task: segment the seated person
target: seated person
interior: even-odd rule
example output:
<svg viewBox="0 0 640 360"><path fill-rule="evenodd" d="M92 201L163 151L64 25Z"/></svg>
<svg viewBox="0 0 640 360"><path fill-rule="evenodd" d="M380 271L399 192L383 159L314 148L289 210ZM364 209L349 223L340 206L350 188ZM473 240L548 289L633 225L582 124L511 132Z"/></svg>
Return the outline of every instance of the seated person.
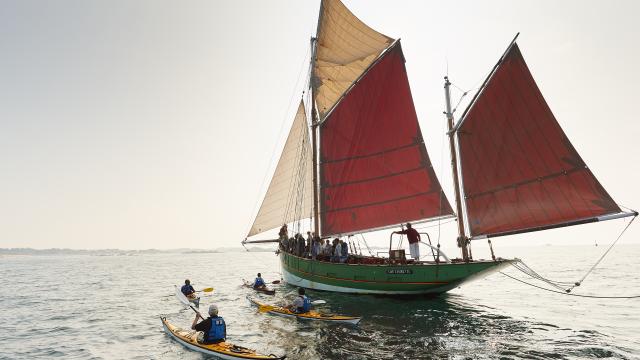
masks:
<svg viewBox="0 0 640 360"><path fill-rule="evenodd" d="M298 296L294 300L291 305L287 307L290 311L299 314L309 312L311 309L311 301L305 294L305 288L298 288Z"/></svg>
<svg viewBox="0 0 640 360"><path fill-rule="evenodd" d="M190 285L190 280L187 279L186 278L185 283L181 288L181 292L189 299L195 299L196 297L196 292L194 288Z"/></svg>
<svg viewBox="0 0 640 360"><path fill-rule="evenodd" d="M266 285L264 281L261 277L261 273L258 273L256 278L253 284L253 288L256 289L262 289L266 288Z"/></svg>
<svg viewBox="0 0 640 360"><path fill-rule="evenodd" d="M340 240L341 246L341 252L339 261L342 263L343 263L347 260L348 256L349 250L348 244L342 240Z"/></svg>
<svg viewBox="0 0 640 360"><path fill-rule="evenodd" d="M202 318L199 313L197 313L191 327L194 330L203 332L198 337L198 342L202 344L212 344L225 341L226 335L226 325L224 319L218 315L218 309L216 305L212 304L209 308L209 317L197 324L198 318Z"/></svg>

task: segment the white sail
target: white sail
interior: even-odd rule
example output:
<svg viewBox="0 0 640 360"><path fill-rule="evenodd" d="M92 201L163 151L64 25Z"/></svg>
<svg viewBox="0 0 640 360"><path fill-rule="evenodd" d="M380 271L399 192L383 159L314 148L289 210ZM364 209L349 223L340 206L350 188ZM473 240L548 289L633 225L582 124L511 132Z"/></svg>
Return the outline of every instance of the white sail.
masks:
<svg viewBox="0 0 640 360"><path fill-rule="evenodd" d="M255 220L247 236L252 236L275 228L299 219L311 217L313 193L312 182L312 156L304 105L301 101L290 131L270 184Z"/></svg>
<svg viewBox="0 0 640 360"><path fill-rule="evenodd" d="M372 29L357 18L338 0L322 0L317 38L316 59L314 63L313 82L315 100L320 117L322 120L340 98L375 60L381 52L391 45L392 39Z"/></svg>

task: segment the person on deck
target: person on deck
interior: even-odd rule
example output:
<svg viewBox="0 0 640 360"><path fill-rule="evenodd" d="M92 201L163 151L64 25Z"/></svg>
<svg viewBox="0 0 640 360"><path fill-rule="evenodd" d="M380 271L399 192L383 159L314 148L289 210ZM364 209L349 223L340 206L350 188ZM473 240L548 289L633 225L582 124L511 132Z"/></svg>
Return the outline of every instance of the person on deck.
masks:
<svg viewBox="0 0 640 360"><path fill-rule="evenodd" d="M288 234L287 225L283 224L279 231L279 237L280 243L282 247L283 252L288 250Z"/></svg>
<svg viewBox="0 0 640 360"><path fill-rule="evenodd" d="M305 294L305 288L298 288L298 296L294 300L291 305L286 307L291 311L299 314L309 312L311 309L311 300Z"/></svg>
<svg viewBox="0 0 640 360"><path fill-rule="evenodd" d="M421 240L420 234L414 229L412 227L411 222L406 224L407 229L405 230L393 232L395 234L402 234L406 235L409 243L409 248L411 257L416 260L419 260L420 256L419 247L419 243Z"/></svg>
<svg viewBox="0 0 640 360"><path fill-rule="evenodd" d="M190 280L186 278L185 283L181 288L181 292L189 299L194 299L196 296L196 292L194 288L190 285Z"/></svg>
<svg viewBox="0 0 640 360"><path fill-rule="evenodd" d="M224 319L218 315L218 309L216 305L211 304L208 311L209 315L208 319L203 319L198 312L192 324L191 329L202 332L198 337L198 342L202 344L213 344L225 341L226 335L226 325ZM198 323L198 318L204 320Z"/></svg>
<svg viewBox="0 0 640 360"><path fill-rule="evenodd" d="M341 251L340 262L343 263L348 259L349 248L347 243L342 240L340 240L341 244Z"/></svg>
<svg viewBox="0 0 640 360"><path fill-rule="evenodd" d="M309 231L308 230L307 234L305 250L305 254L304 257L307 257L311 255L313 243L313 234Z"/></svg>
<svg viewBox="0 0 640 360"><path fill-rule="evenodd" d="M339 262L340 260L341 255L342 251L342 246L340 240L336 237L333 242L333 252L331 260L333 262Z"/></svg>
<svg viewBox="0 0 640 360"><path fill-rule="evenodd" d="M297 240L296 244L297 246L296 252L297 256L302 257L304 257L305 247L305 240L301 233L296 234Z"/></svg>
<svg viewBox="0 0 640 360"><path fill-rule="evenodd" d="M312 241L312 245L311 256L312 260L316 260L319 254L320 255L321 254L322 242L318 237L314 237L314 239Z"/></svg>
<svg viewBox="0 0 640 360"><path fill-rule="evenodd" d="M254 281L253 286L254 289L262 289L266 288L266 285L264 281L261 276L261 273L258 273L257 276Z"/></svg>
<svg viewBox="0 0 640 360"><path fill-rule="evenodd" d="M329 239L327 239L325 244L322 249L322 254L325 256L331 256L332 252L332 247Z"/></svg>

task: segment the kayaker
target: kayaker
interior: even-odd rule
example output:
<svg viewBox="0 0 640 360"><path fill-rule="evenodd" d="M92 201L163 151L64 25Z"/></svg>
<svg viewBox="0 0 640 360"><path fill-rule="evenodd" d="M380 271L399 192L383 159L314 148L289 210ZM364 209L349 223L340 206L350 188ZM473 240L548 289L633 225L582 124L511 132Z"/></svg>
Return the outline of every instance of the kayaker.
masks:
<svg viewBox="0 0 640 360"><path fill-rule="evenodd" d="M194 288L190 285L190 280L186 278L185 283L181 288L181 291L187 298L192 299L196 297L196 292Z"/></svg>
<svg viewBox="0 0 640 360"><path fill-rule="evenodd" d="M258 273L257 276L254 281L253 286L254 289L262 289L266 288L266 285L264 281L261 277L261 273Z"/></svg>
<svg viewBox="0 0 640 360"><path fill-rule="evenodd" d="M191 329L202 332L202 336L198 335L198 342L202 344L211 344L225 341L226 335L226 325L224 319L218 315L218 309L216 304L210 305L208 310L209 316L207 319L203 319L198 312L192 324ZM199 318L204 320L198 323Z"/></svg>
<svg viewBox="0 0 640 360"><path fill-rule="evenodd" d="M296 313L305 313L311 310L311 301L305 294L305 288L298 288L298 296L294 300L290 306L287 306L289 310Z"/></svg>

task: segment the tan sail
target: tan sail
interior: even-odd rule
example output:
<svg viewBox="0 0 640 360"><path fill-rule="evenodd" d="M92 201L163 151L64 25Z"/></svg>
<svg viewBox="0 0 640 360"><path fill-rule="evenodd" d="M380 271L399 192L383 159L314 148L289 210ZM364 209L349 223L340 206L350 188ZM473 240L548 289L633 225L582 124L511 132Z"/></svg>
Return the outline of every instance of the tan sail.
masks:
<svg viewBox="0 0 640 360"><path fill-rule="evenodd" d="M311 216L313 192L312 187L312 161L308 130L303 102L301 101L282 153L270 184L255 220L247 236L252 236L275 228L290 222Z"/></svg>
<svg viewBox="0 0 640 360"><path fill-rule="evenodd" d="M316 56L313 73L314 77L312 83L314 88L315 100L320 117L322 120L340 98L374 61L380 54L384 50L392 44L392 39L372 29L357 18L338 0L323 0L321 4L317 38Z"/></svg>

